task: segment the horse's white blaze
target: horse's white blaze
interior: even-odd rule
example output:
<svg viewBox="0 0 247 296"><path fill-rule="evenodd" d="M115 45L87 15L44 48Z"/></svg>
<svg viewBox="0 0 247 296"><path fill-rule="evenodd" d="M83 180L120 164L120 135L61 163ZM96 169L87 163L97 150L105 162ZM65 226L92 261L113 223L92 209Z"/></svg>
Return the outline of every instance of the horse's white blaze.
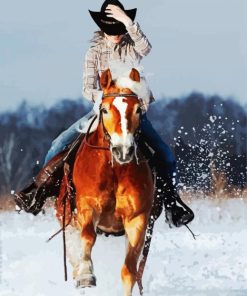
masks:
<svg viewBox="0 0 247 296"><path fill-rule="evenodd" d="M122 135L113 134L112 137L112 142L113 146L116 146L121 145L123 148L123 159L125 159L128 149L132 144L133 142L133 136L129 133L128 132L127 126L128 122L127 123L126 113L128 105L124 100L126 98L122 97L116 97L113 102L113 105L116 107L120 114L121 126L122 131Z"/></svg>
<svg viewBox="0 0 247 296"><path fill-rule="evenodd" d="M121 124L122 134L125 139L127 136L127 122L126 113L128 105L127 102L124 102L124 97L116 97L114 101L113 100L113 105L116 107L120 114L121 120Z"/></svg>
<svg viewBox="0 0 247 296"><path fill-rule="evenodd" d="M121 146L126 149L133 145L134 141L134 138L132 134L131 133L127 133L127 136L124 138L123 136L116 133L113 133L111 136L111 142L112 146Z"/></svg>

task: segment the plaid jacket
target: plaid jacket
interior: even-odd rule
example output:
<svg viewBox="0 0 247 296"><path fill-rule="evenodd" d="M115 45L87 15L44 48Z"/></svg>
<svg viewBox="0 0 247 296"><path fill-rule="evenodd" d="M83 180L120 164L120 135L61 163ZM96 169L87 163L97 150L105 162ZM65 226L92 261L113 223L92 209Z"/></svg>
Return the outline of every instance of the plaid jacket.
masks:
<svg viewBox="0 0 247 296"><path fill-rule="evenodd" d="M150 43L140 28L139 23L134 23L130 26L126 27L127 31L126 36L122 37L128 39L132 42L127 42L121 46L121 50L116 49L116 44L109 42L106 38L102 37L97 40L89 49L86 54L85 58L83 76L83 86L82 93L84 97L90 101L95 102L98 97L102 92L99 85L99 79L103 71L109 68L111 61L119 61L134 67L138 66L143 56L145 56L149 53L151 49L151 45ZM150 101L154 100L150 97Z"/></svg>

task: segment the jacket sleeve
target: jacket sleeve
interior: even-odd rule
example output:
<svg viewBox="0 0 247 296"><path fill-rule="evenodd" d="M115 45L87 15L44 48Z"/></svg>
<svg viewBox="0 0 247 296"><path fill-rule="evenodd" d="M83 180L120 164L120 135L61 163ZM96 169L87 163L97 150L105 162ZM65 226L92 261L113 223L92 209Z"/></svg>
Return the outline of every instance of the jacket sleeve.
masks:
<svg viewBox="0 0 247 296"><path fill-rule="evenodd" d="M83 71L83 79L82 84L83 82L82 91L82 95L88 100L92 102L95 102L98 96L102 93L98 88L99 76L97 62L98 64L97 53L93 48L90 48L87 52L85 56L84 66Z"/></svg>
<svg viewBox="0 0 247 296"><path fill-rule="evenodd" d="M128 32L132 40L134 41L135 45L134 47L137 53L138 53L142 56L146 56L150 52L152 47L149 41L145 35L142 31L139 24L136 22L135 22L129 26L125 27Z"/></svg>

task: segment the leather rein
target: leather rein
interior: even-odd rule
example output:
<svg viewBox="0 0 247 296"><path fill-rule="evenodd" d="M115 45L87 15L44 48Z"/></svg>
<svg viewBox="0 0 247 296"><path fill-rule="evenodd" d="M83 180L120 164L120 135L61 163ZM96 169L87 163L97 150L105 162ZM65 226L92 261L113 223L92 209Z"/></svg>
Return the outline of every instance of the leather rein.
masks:
<svg viewBox="0 0 247 296"><path fill-rule="evenodd" d="M110 146L100 146L94 145L89 143L88 139L89 139L90 132L93 125L98 116L97 113L92 120L90 124L86 133L85 140L84 139L85 144L91 148L95 149L110 150ZM102 114L103 110L102 108L101 110L102 102L99 107L99 112L100 110L99 117L99 124L102 123L104 134L106 140L110 141L110 136L108 132L105 127ZM109 94L104 94L102 97L102 101L104 98L111 97L134 97L138 98L139 97L135 94L125 94L111 93Z"/></svg>

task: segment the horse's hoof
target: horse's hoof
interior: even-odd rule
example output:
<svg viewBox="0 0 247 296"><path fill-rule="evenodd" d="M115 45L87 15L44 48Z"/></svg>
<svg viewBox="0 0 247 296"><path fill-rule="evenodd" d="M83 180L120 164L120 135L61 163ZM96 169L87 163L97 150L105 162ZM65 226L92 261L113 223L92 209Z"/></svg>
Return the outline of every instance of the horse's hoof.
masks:
<svg viewBox="0 0 247 296"><path fill-rule="evenodd" d="M85 275L81 278L77 280L76 281L76 288L82 288L91 287L95 287L96 285L96 277L94 275L88 274L90 275Z"/></svg>

